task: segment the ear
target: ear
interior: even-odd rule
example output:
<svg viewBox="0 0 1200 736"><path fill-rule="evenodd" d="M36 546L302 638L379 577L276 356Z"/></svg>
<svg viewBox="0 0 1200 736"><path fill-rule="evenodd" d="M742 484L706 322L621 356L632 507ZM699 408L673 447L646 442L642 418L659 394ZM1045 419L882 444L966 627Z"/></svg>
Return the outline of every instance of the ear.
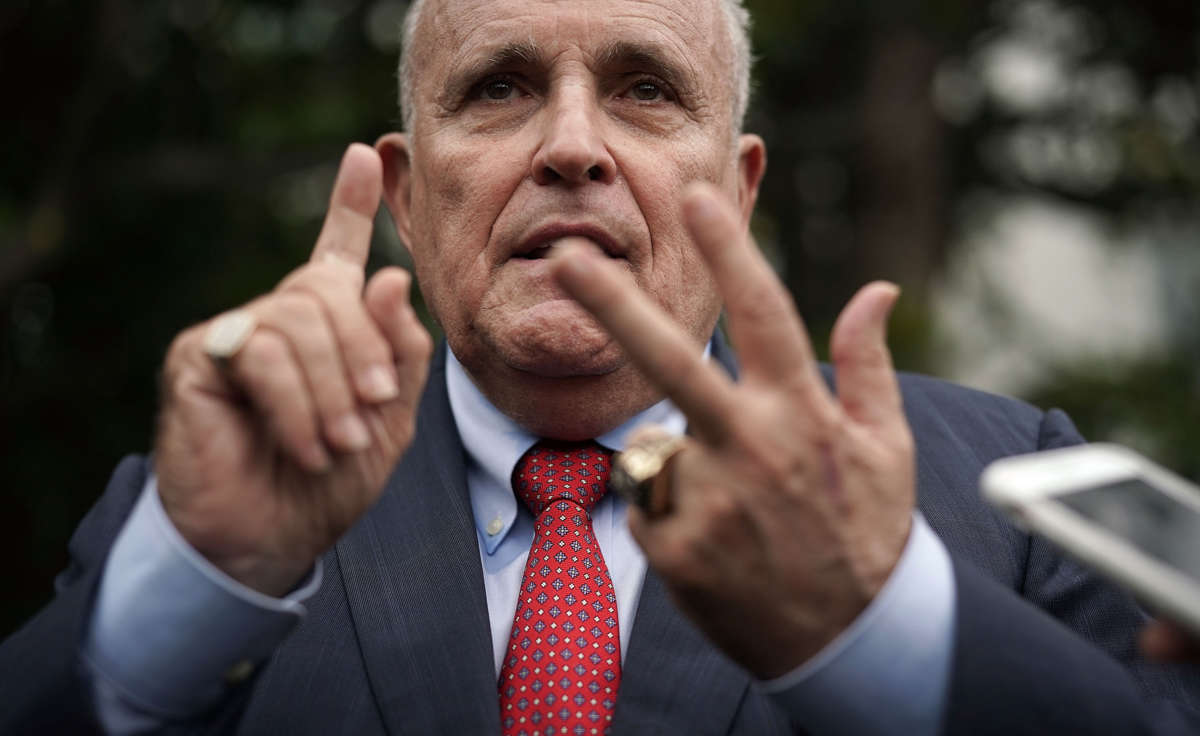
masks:
<svg viewBox="0 0 1200 736"><path fill-rule="evenodd" d="M741 134L738 141L738 183L737 202L741 216L742 227L747 227L756 202L760 183L766 167L766 154L765 143L759 136L751 134Z"/></svg>
<svg viewBox="0 0 1200 736"><path fill-rule="evenodd" d="M383 135L376 143L375 148L383 163L383 176L384 202L392 216L398 236L408 249L412 253L411 226L411 164L409 143L405 134L394 132Z"/></svg>

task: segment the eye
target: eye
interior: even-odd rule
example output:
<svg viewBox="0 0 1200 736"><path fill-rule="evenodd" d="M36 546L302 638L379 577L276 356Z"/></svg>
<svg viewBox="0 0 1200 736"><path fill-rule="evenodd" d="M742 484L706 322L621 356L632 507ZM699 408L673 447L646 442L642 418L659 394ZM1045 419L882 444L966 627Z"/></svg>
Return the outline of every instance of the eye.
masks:
<svg viewBox="0 0 1200 736"><path fill-rule="evenodd" d="M629 94L638 101L647 102L666 100L670 98L663 86L653 81L647 80L643 80L638 82L630 88Z"/></svg>
<svg viewBox="0 0 1200 736"><path fill-rule="evenodd" d="M519 90L511 79L500 77L486 80L476 88L476 98L488 101L503 101L512 99L519 94Z"/></svg>

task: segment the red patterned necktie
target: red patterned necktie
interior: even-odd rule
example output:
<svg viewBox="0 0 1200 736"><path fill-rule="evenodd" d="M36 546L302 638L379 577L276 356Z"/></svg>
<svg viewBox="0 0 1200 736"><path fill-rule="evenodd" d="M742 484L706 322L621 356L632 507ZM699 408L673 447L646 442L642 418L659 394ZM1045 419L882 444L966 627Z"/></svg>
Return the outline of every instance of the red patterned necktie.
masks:
<svg viewBox="0 0 1200 736"><path fill-rule="evenodd" d="M604 734L611 722L620 678L620 652L617 605L613 585L593 530L590 511L606 491L611 462L610 452L592 442L577 444L538 443L521 458L513 475L515 492L535 516L535 535L522 579L513 627L499 680L502 729L505 736L586 736Z"/></svg>

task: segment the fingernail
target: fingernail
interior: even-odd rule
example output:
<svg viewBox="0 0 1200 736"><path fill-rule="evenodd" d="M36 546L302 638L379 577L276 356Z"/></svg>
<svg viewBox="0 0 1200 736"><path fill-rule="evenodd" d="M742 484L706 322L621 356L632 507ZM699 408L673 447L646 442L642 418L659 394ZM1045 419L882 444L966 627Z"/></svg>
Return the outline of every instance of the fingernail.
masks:
<svg viewBox="0 0 1200 736"><path fill-rule="evenodd" d="M561 263L560 269L572 270L577 276L584 276L589 273L591 266L591 260L588 246L567 239L561 242L551 249L549 256L551 261Z"/></svg>
<svg viewBox="0 0 1200 736"><path fill-rule="evenodd" d="M358 378L358 388L367 400L378 402L387 401L396 398L399 394L399 388L393 370L386 366L380 365L373 365L361 372Z"/></svg>
<svg viewBox="0 0 1200 736"><path fill-rule="evenodd" d="M704 220L711 220L718 215L715 202L712 193L704 186L694 183L685 194L685 204L693 218Z"/></svg>
<svg viewBox="0 0 1200 736"><path fill-rule="evenodd" d="M359 451L367 448L371 443L369 432L364 422L354 413L347 413L335 421L331 427L331 433L341 446L350 451Z"/></svg>

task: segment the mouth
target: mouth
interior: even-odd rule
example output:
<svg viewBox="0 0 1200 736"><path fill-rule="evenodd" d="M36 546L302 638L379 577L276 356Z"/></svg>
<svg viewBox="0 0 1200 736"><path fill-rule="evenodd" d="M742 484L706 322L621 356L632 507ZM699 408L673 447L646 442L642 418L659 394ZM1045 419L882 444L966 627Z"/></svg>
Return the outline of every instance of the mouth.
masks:
<svg viewBox="0 0 1200 736"><path fill-rule="evenodd" d="M574 225L556 224L539 228L521 242L510 258L528 260L541 260L549 257L555 247L569 239L584 239L609 258L624 259L627 251L621 246L603 229L589 225Z"/></svg>

